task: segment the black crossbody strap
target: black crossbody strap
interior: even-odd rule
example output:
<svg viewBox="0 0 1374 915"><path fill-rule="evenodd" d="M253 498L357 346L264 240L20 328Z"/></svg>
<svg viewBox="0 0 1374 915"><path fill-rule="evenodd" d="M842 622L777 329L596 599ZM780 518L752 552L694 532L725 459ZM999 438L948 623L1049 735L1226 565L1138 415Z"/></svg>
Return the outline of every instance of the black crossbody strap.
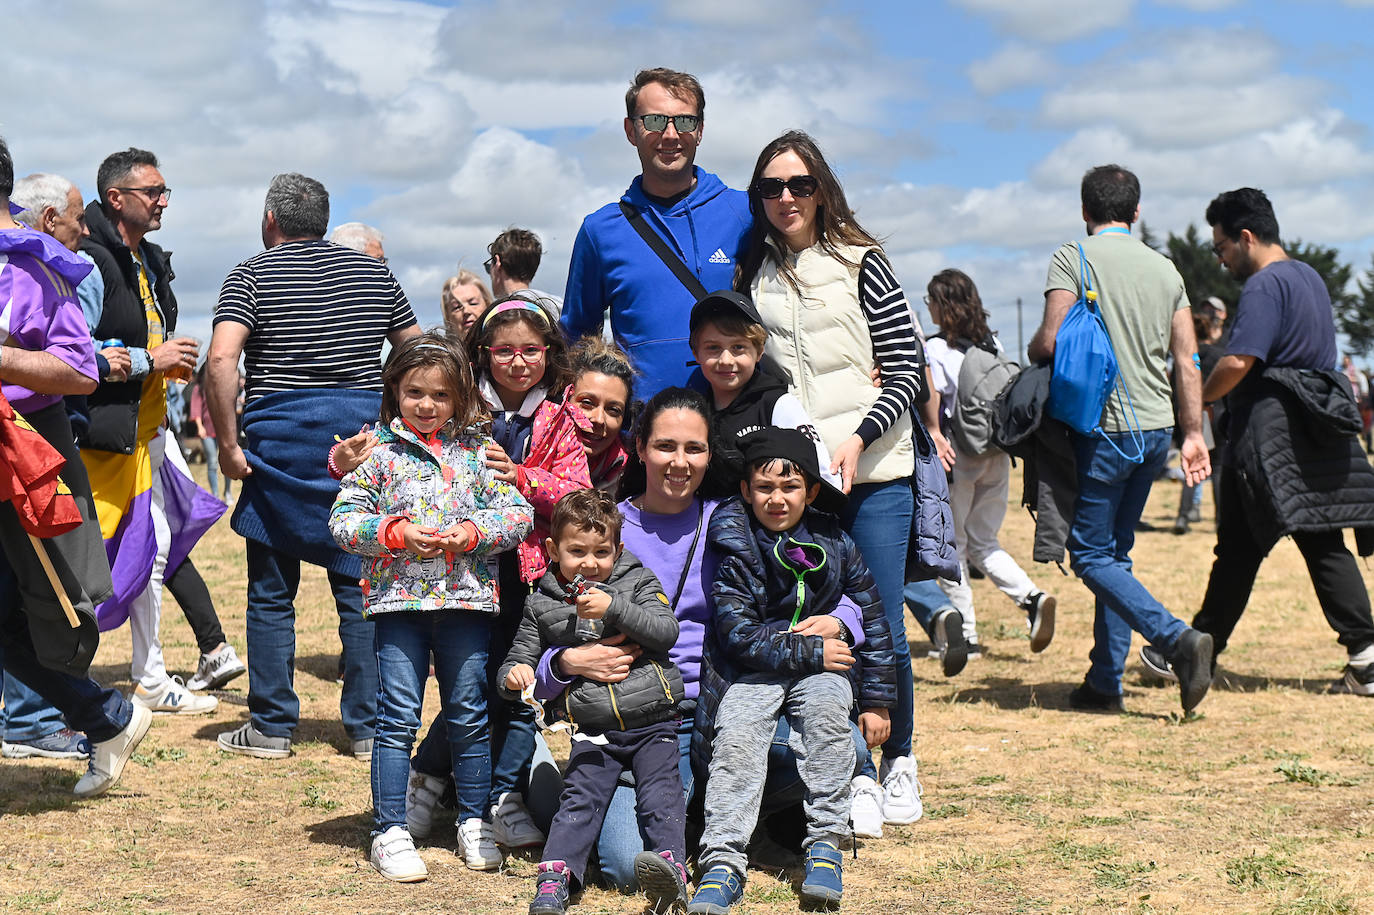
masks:
<svg viewBox="0 0 1374 915"><path fill-rule="evenodd" d="M640 211L622 199L619 203L621 211L630 224L645 242L673 273L696 301L708 295L708 291L698 278L668 246L664 239L650 227Z"/></svg>
<svg viewBox="0 0 1374 915"><path fill-rule="evenodd" d="M696 530L672 601L670 605L675 611L684 590L687 579L697 550L697 546L703 525L704 513L704 504L699 498L697 503L698 515Z"/></svg>

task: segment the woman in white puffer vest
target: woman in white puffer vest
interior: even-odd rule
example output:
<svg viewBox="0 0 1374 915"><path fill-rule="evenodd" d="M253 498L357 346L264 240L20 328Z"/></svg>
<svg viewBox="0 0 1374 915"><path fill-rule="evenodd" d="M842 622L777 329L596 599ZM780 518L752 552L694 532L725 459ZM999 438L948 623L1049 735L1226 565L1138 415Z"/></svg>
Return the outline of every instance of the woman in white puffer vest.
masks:
<svg viewBox="0 0 1374 915"><path fill-rule="evenodd" d="M880 836L882 823L912 823L921 816L920 788L912 755L913 678L905 627L902 590L913 507L910 479L914 466L910 408L922 384L921 350L907 301L879 244L855 219L840 185L814 141L804 133L792 130L770 143L759 156L748 191L755 225L737 271L736 289L751 296L769 333L766 351L792 375L792 390L813 420L850 497L842 521L875 576L893 637L898 701L892 712L890 737L883 745L881 791L870 759L854 781L853 820L858 835ZM871 378L876 362L883 384L876 388Z"/></svg>

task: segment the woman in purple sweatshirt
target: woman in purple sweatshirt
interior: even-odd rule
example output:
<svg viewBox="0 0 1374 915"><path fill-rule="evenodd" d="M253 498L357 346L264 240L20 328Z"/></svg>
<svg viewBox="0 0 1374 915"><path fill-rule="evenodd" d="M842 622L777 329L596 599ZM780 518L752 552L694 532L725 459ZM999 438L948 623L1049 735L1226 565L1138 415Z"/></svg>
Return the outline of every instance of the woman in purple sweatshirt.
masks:
<svg viewBox="0 0 1374 915"><path fill-rule="evenodd" d="M624 545L658 576L670 597L681 633L669 656L682 673L686 698L679 732L680 774L689 800L695 791L689 751L706 626L710 619L709 598L717 561L707 553L704 532L717 502L700 499L696 496L710 458L708 408L701 394L682 388L667 388L650 400L636 430L635 445L646 472L646 491L618 505L626 521L621 533ZM542 699L555 697L578 675L609 683L624 679L641 649L618 636L544 655L537 672L536 696ZM633 789L620 787L608 808L597 849L604 879L625 891L636 887L632 859L645 847L637 826Z"/></svg>

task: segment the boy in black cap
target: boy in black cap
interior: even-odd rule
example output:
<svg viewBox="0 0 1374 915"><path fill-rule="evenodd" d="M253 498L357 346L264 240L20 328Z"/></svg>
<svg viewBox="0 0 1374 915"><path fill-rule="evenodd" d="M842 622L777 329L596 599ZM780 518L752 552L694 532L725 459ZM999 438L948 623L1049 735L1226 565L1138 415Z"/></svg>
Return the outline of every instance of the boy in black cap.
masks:
<svg viewBox="0 0 1374 915"><path fill-rule="evenodd" d="M813 442L821 477L839 487L839 476L830 472L830 455L800 400L788 391L792 380L786 371L763 352L769 334L751 300L737 292L726 290L710 293L696 302L689 317L689 341L704 385L697 383L696 373L688 385L698 389L709 386L712 408L712 457L704 487L705 495L724 499L735 491L744 471L738 443L743 436L770 427L799 429Z"/></svg>
<svg viewBox="0 0 1374 915"><path fill-rule="evenodd" d="M720 915L742 896L747 844L756 824L766 773L768 752L779 716L786 714L805 751L798 754L798 769L806 788L804 807L808 823L802 901L812 904L838 902L842 895L840 839L849 832L850 784L857 758L848 715L858 699L860 728L870 748L884 741L889 731L888 710L896 699L891 639L874 579L832 512L843 506L845 496L821 478L813 442L796 429L769 428L746 436L739 441L747 475L740 485L741 499L731 499L712 513L707 540L721 558L713 588L714 636L706 646L707 659L719 682L711 697L704 693L697 720L701 739L711 744L700 861L706 872L687 911ZM830 613L846 595L861 608L864 640L856 650L854 636Z"/></svg>

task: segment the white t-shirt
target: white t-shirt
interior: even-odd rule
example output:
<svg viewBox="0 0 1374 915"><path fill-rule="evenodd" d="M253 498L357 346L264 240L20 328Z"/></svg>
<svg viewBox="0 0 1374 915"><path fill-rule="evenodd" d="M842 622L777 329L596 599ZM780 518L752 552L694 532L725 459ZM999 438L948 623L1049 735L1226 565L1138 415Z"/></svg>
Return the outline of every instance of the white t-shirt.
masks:
<svg viewBox="0 0 1374 915"><path fill-rule="evenodd" d="M941 426L945 426L952 415L954 403L957 396L957 381L965 357L963 352L951 346L942 337L931 337L926 340L926 353L931 372L934 393L939 394Z"/></svg>

